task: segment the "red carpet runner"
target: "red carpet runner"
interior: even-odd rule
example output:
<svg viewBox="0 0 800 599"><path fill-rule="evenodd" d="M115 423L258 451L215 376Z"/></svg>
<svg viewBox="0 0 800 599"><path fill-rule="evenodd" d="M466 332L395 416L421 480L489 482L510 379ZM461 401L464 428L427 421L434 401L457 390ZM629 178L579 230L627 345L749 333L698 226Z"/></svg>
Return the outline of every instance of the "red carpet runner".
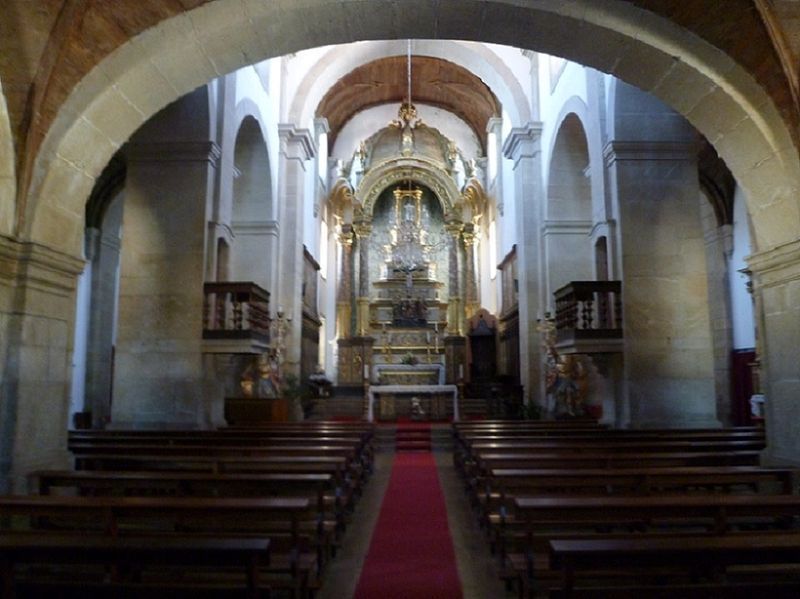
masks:
<svg viewBox="0 0 800 599"><path fill-rule="evenodd" d="M445 504L433 455L429 452L400 452L396 455L389 483L355 595L356 599L441 599L462 598L462 593L452 541L449 531Z"/></svg>

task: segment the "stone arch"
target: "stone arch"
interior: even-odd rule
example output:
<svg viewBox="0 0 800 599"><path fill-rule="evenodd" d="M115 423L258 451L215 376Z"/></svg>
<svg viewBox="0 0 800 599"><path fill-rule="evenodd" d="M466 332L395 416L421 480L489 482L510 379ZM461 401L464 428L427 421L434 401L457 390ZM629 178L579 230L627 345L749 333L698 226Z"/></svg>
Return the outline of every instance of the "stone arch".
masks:
<svg viewBox="0 0 800 599"><path fill-rule="evenodd" d="M234 163L238 172L235 178L232 217L232 222L251 220L266 220L272 214L271 179L269 155L263 133L259 123L254 116L246 116L241 122L237 132L234 150Z"/></svg>
<svg viewBox="0 0 800 599"><path fill-rule="evenodd" d="M455 41L427 40L416 40L413 49L414 54L447 60L475 73L493 91L509 114L513 127L531 120L529 101L519 82L505 63L490 49L474 44L466 44ZM327 91L335 82L352 70L379 58L402 55L407 51L403 40L388 40L350 48L332 48L315 63L301 83L293 99L289 114L292 122L310 122L317 107Z"/></svg>
<svg viewBox="0 0 800 599"><path fill-rule="evenodd" d="M383 191L390 185L409 180L416 181L425 185L434 193L441 204L446 221L454 217L460 221L461 206L459 202L459 192L453 180L437 166L431 162L420 158L412 158L400 157L388 160L373 168L369 171L359 184L356 190L356 198L360 201L362 213L368 217L371 217L375 202Z"/></svg>
<svg viewBox="0 0 800 599"><path fill-rule="evenodd" d="M270 130L277 130L277 123L271 122L266 118L260 107L252 98L244 97L237 102L234 109L233 119L230 129L233 139L229 139L230 143L235 143L235 137L238 133L244 120L249 117L254 118L258 123L267 151L268 156L276 156L276 148L273 139L275 137L270 135ZM269 161L270 168L271 192L273 199L277 194L277 190L274 161ZM270 218L275 218L274 212ZM275 208L273 201L273 209Z"/></svg>
<svg viewBox="0 0 800 599"><path fill-rule="evenodd" d="M15 155L9 115L1 80L0 83L0 234L10 235L14 234L16 215L16 173L14 157Z"/></svg>
<svg viewBox="0 0 800 599"><path fill-rule="evenodd" d="M570 115L577 116L585 132L589 156L589 172L592 191L593 212L598 218L601 214L605 219L605 182L603 176L591 176L601 172L603 167L603 133L598 126L593 126L589 109L583 98L576 96L572 96L565 101L557 118L553 124L553 134L550 138L547 156L551 158L557 137L556 133L560 130L563 121ZM545 177L549 177L549 167L545 172ZM549 184L546 178L544 182L545 187Z"/></svg>
<svg viewBox="0 0 800 599"><path fill-rule="evenodd" d="M547 195L546 218L562 220L591 220L591 184L589 180L590 157L588 139L583 120L575 113L569 112L559 122L557 131L553 139L549 165L547 171Z"/></svg>
<svg viewBox="0 0 800 599"><path fill-rule="evenodd" d="M271 282L271 271L262 266L271 262L263 257L272 253L277 249L272 242L276 229L273 217L274 211L269 153L260 123L254 116L246 116L242 120L237 133L234 146L234 158L235 172L233 184L231 215L231 228L234 236L230 254L231 261L230 272L233 280L252 280L265 287L269 287Z"/></svg>
<svg viewBox="0 0 800 599"><path fill-rule="evenodd" d="M373 38L459 38L506 44L551 53L612 74L655 95L687 117L713 143L747 193L759 247L767 248L793 241L800 226L800 212L797 199L800 182L800 162L788 128L769 96L744 69L716 48L668 20L620 0L599 7L589 0L580 0L567 4L551 0L524 7L507 0L487 0L466 5L458 0L443 0L433 5L423 0L412 0L398 19L395 4L372 0L371 4L308 0L301 5L234 0L218 0L159 23L129 41L94 68L64 103L38 154L28 197L24 236L77 254L81 208L96 176L121 142L145 119L170 101L212 78L258 60L310 47ZM123 92L151 81L147 99L131 104ZM61 218L64 237L50 240L53 218ZM121 103L135 107L123 119L102 118L119 110ZM564 38L564 29L581 33ZM189 43L175 44L176 37Z"/></svg>
<svg viewBox="0 0 800 599"><path fill-rule="evenodd" d="M592 229L592 191L589 176L590 157L586 130L582 121L577 114L570 112L561 120L555 135L548 168L546 201L543 234L548 299L552 298L554 292L571 281L587 280L592 278L592 251L590 234Z"/></svg>

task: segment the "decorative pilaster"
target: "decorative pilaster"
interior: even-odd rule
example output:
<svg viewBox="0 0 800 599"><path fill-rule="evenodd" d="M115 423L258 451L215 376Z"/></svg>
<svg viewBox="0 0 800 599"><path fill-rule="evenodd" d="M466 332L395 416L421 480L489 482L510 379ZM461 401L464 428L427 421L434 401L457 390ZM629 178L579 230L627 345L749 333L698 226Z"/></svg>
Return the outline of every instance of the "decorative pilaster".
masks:
<svg viewBox="0 0 800 599"><path fill-rule="evenodd" d="M464 264L465 276L465 286L466 312L469 317L475 314L480 307L480 303L478 297L475 260L475 248L479 240L479 236L475 234L474 225L466 223L462 236L464 247L465 260Z"/></svg>
<svg viewBox="0 0 800 599"><path fill-rule="evenodd" d="M0 235L0 343L5 354L0 369L0 419L3 433L0 437L0 492L25 492L26 475L32 470L47 467L65 467L71 462L65 447L70 407L69 386L75 312L76 279L86 263L81 258L62 253L35 243L22 242Z"/></svg>
<svg viewBox="0 0 800 599"><path fill-rule="evenodd" d="M518 243L517 247L519 282L519 334L520 382L523 386L526 400L531 399L543 407L545 403L544 379L541 375L542 362L541 345L534 323L541 315L543 298L539 262L541 213L531 206L545 206L545 200L542 179L540 140L543 125L538 122L531 122L522 127L512 129L503 144L503 156L513 161L513 179Z"/></svg>
<svg viewBox="0 0 800 599"><path fill-rule="evenodd" d="M316 154L316 145L312 133L306 129L299 129L293 124L282 123L278 125L280 144L280 157L279 203L278 210L281 229L277 288L275 294L276 300L275 305L283 307L286 314L293 318L288 337L286 361L286 373L299 375L302 317L303 251L303 218L305 201L308 201L305 185L307 178L307 170L314 167L309 162Z"/></svg>
<svg viewBox="0 0 800 599"><path fill-rule="evenodd" d="M338 239L342 247L342 252L338 284L337 301L336 334L338 338L350 338L352 312L351 308L352 286L352 271L354 234L352 225L347 224L342 226Z"/></svg>
<svg viewBox="0 0 800 599"><path fill-rule="evenodd" d="M448 257L449 291L447 329L448 335L463 335L463 300L460 289L459 262L458 258L461 232L463 228L463 223L454 221L446 224L445 229L448 234Z"/></svg>
<svg viewBox="0 0 800 599"><path fill-rule="evenodd" d="M354 230L358 241L359 257L359 285L357 303L357 334L363 336L368 334L369 330L369 240L372 229L371 224L367 221L362 221L354 224Z"/></svg>

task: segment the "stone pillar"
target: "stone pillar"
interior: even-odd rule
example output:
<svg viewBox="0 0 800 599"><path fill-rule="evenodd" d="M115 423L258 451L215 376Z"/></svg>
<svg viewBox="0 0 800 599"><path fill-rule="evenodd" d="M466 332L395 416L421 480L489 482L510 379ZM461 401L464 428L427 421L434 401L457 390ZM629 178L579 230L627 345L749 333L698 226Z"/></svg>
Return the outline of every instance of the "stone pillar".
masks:
<svg viewBox="0 0 800 599"><path fill-rule="evenodd" d="M35 469L69 467L70 459L66 447L70 402L69 396L77 279L84 266L84 260L32 243L20 242L0 235L0 359L0 492L26 493L26 474Z"/></svg>
<svg viewBox="0 0 800 599"><path fill-rule="evenodd" d="M519 305L520 381L523 386L526 401L534 401L541 406L545 406L545 398L540 336L536 328L536 320L542 316L541 309L543 304L540 259L540 231L541 215L538 207L544 206L545 199L542 178L540 142L542 124L535 122L511 130L503 145L503 156L513 161L515 210L517 226L517 245L519 284Z"/></svg>
<svg viewBox="0 0 800 599"><path fill-rule="evenodd" d="M342 251L337 293L336 336L341 339L351 337L351 323L352 315L351 302L353 286L352 281L353 272L352 268L354 235L352 225L344 224L338 238Z"/></svg>
<svg viewBox="0 0 800 599"><path fill-rule="evenodd" d="M448 262L449 288L447 329L448 334L459 336L463 334L463 299L460 292L459 249L461 232L463 228L463 224L459 222L446 223L445 228L448 234Z"/></svg>
<svg viewBox="0 0 800 599"><path fill-rule="evenodd" d="M370 326L369 301L369 285L370 281L369 268L369 240L372 228L370 223L365 221L356 223L354 227L358 242L359 254L359 282L357 304L357 334L361 336L368 335Z"/></svg>
<svg viewBox="0 0 800 599"><path fill-rule="evenodd" d="M208 141L140 141L129 144L119 291L119 323L113 385L112 422L119 426L156 425L199 427L213 424L204 399L206 370L203 365L202 342L206 236L217 163L220 155L218 145Z"/></svg>
<svg viewBox="0 0 800 599"><path fill-rule="evenodd" d="M464 264L465 276L465 301L467 317L471 317L480 309L480 303L478 297L478 292L475 261L475 248L479 241L479 236L475 234L474 225L468 223L464 228L462 235L464 246L465 260Z"/></svg>
<svg viewBox="0 0 800 599"><path fill-rule="evenodd" d="M698 202L697 147L689 139L676 141L613 141L606 146L605 153L609 184L619 210L619 231L622 256L622 293L625 345L624 354L628 404L630 408L630 424L635 427L719 426L714 390L713 354L709 316L705 246Z"/></svg>
<svg viewBox="0 0 800 599"><path fill-rule="evenodd" d="M764 252L757 253L749 257L748 263L752 273L758 323L757 328L757 349L761 364L761 389L765 396L765 413L767 440L767 447L764 453L764 461L770 465L781 465L800 466L800 436L797 431L800 415L800 239Z"/></svg>
<svg viewBox="0 0 800 599"><path fill-rule="evenodd" d="M271 302L274 308L282 307L286 315L292 318L286 348L285 373L298 376L300 372L302 313L303 255L303 219L306 196L305 182L307 178L307 170L314 167L308 162L316 155L316 148L312 133L305 129L298 129L292 124L278 124L280 143L279 181L278 186L280 235L277 292L277 301Z"/></svg>

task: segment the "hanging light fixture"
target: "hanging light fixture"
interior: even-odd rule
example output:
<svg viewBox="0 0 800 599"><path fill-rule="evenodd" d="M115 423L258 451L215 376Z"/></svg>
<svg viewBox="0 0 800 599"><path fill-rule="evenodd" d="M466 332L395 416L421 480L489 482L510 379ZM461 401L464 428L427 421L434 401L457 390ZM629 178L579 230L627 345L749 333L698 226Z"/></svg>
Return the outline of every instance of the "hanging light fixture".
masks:
<svg viewBox="0 0 800 599"><path fill-rule="evenodd" d="M407 39L407 88L405 101L402 102L398 112L398 116L403 126L407 126L411 124L411 121L417 119L417 111L412 101L411 86L411 40Z"/></svg>

